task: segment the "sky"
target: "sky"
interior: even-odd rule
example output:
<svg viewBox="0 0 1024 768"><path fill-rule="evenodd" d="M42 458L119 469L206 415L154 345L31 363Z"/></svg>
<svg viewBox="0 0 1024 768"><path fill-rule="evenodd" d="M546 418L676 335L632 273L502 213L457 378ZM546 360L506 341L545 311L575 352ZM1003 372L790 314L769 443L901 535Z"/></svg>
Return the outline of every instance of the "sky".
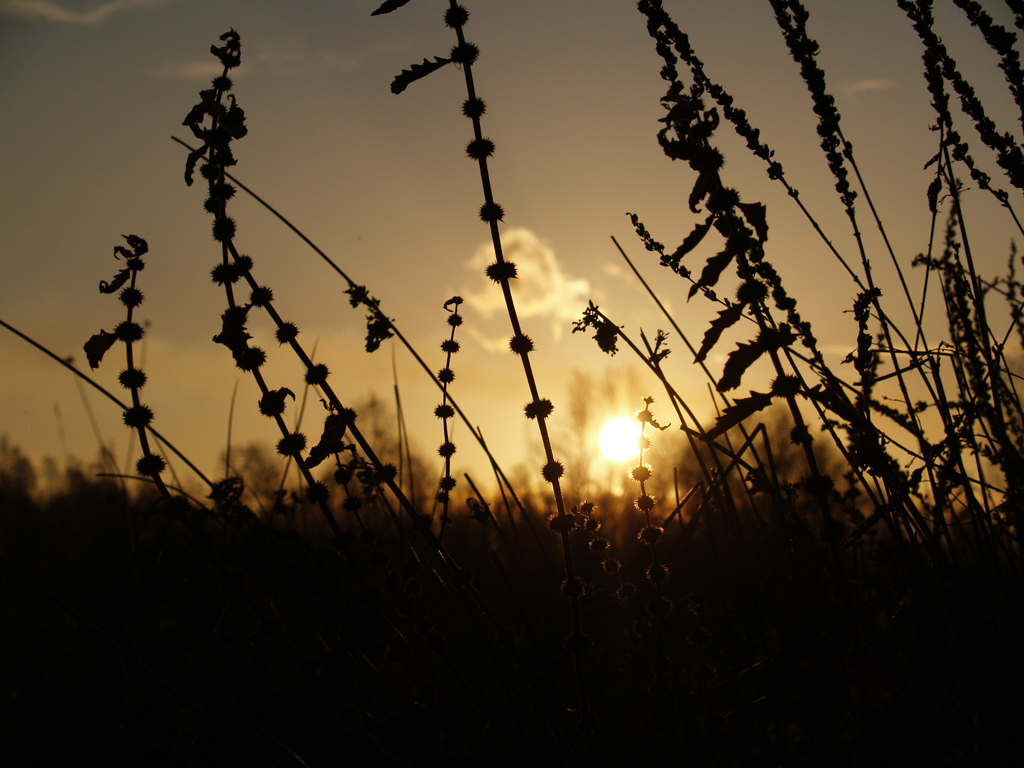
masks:
<svg viewBox="0 0 1024 768"><path fill-rule="evenodd" d="M235 145L236 176L288 218L372 294L432 369L443 367L444 302L456 294L466 299L452 392L507 470L540 465L535 428L521 416L528 392L518 360L506 350L509 328L498 290L482 273L492 257L487 230L476 214L482 199L478 171L464 153L473 129L459 111L465 96L463 76L449 65L395 96L389 83L403 68L450 51L455 35L442 24L443 0L413 0L395 13L371 18L376 0L270 2L266 0L0 0L0 318L85 369L84 341L124 319L118 301L96 290L120 268L111 254L123 235L138 234L149 242L141 318L147 322L145 401L156 411L155 425L207 473L218 474L236 385L232 444L276 441L273 424L256 413L257 385L234 369L229 350L213 343L225 298L207 277L219 256L199 187L184 184L185 151L170 137L190 138L180 123L219 68L208 48L230 27L242 35L242 65L232 78L250 133ZM704 300L686 301L689 284L661 269L639 244L626 213L635 211L657 239L674 249L699 219L685 204L694 174L663 155L656 141L664 86L652 40L632 0L465 0L470 16L465 35L482 50L473 70L478 92L488 105L482 129L497 145L490 167L496 199L506 210L502 233L522 276L516 294L526 332L533 336L539 392L554 401L555 456L591 438L580 422L583 400L596 421L634 411L660 387L626 351L610 358L570 326L590 299L635 338L669 326L611 242L616 238L696 345L716 310ZM917 40L906 18L890 0L807 0L809 30L867 184L915 293L922 280L908 265L930 240L924 164L937 149ZM390 403L397 383L415 445L429 455L442 440L437 391L405 349L388 341L372 356L363 351L364 313L349 308L343 282L282 224L243 194L229 206L238 226L237 245L254 258L256 279L273 288L278 309L331 369L336 391L351 404L375 394ZM665 7L688 35L710 76L734 94L840 252L856 261L852 236L819 150L809 96L764 0L666 0ZM746 200L766 203L770 232L767 252L834 364L857 344L851 311L856 289L760 163L724 125L713 139L727 156L723 177ZM93 459L97 436L74 376L0 328L0 434L32 457ZM1002 131L1021 133L993 54L950 1L939 0L937 28ZM983 193L967 198L982 274L1002 274L1013 232ZM695 411L712 419L707 383L673 333L666 369ZM91 390L87 395L102 440L122 459L130 440L116 407ZM908 320L886 255L861 203L869 254L894 317ZM297 365L269 343L268 384L302 389ZM456 467L486 475L481 454L458 426ZM92 375L116 393L119 350ZM983 168L995 166L966 121L958 126ZM1014 27L1004 4L984 2L999 23ZM315 434L322 414L313 402L305 430ZM713 245L690 256L698 270ZM719 372L728 344L709 358Z"/></svg>

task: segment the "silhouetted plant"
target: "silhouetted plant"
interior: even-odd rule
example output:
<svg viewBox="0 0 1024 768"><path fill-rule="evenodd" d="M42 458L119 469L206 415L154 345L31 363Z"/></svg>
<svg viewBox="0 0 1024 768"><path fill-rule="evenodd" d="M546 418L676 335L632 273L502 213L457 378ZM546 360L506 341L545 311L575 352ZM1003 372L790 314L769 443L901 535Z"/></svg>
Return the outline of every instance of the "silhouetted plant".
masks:
<svg viewBox="0 0 1024 768"><path fill-rule="evenodd" d="M556 508L555 517L561 521L552 529L560 536L566 573L562 591L569 602L572 633L571 649L575 665L581 723L585 732L593 731L594 723L590 712L583 656L587 646L582 633L579 600L582 593L582 584L576 576L569 536L572 527L568 522L573 516L566 510L562 495L560 480L564 472L564 466L555 459L547 425L553 406L550 400L540 396L530 359L534 346L532 339L522 331L511 289L511 281L517 277L516 265L504 258L498 223L504 219L504 208L494 200L487 160L495 151L495 144L482 134L481 119L486 110L485 102L477 96L471 68L479 55L478 47L466 41L463 29L469 18L469 12L455 0L451 0L444 17L445 25L454 30L458 41L447 59L436 57L433 63L427 61L402 72L392 83L392 93L399 94L411 83L452 62L461 66L465 77L467 97L463 105L463 114L472 121L474 137L467 145L467 156L478 164L485 201L479 209L479 218L489 226L495 261L486 268L486 275L501 287L512 330L509 349L521 359L531 398L525 409L527 418L537 421L546 461L542 469L543 479L551 485ZM394 3L385 3L374 13L387 13L401 6Z"/></svg>
<svg viewBox="0 0 1024 768"><path fill-rule="evenodd" d="M442 420L444 439L438 450L439 454L444 460L444 469L436 499L442 504L441 527L438 538L442 539L446 526L450 523L449 508L451 501L451 492L457 483L451 475L451 459L455 452L455 446L449 436L449 420L455 416L454 409L448 403L448 386L454 379L454 373L451 368L451 358L459 349L459 345L455 338L455 330L462 324L462 317L458 312L458 308L462 301L461 297L455 296L448 300L444 306L450 313L447 322L451 329L450 337L442 343L441 347L446 356L445 365L438 373L438 380L444 385L442 402L435 410L435 415Z"/></svg>

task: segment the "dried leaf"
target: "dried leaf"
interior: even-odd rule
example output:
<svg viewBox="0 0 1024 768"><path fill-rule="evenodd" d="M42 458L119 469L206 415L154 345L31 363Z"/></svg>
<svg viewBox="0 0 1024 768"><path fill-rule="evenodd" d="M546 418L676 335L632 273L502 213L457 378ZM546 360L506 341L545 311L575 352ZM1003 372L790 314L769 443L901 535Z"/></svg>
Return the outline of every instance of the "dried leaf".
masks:
<svg viewBox="0 0 1024 768"><path fill-rule="evenodd" d="M433 63L424 57L423 64L414 64L408 69L403 71L392 80L391 89L392 93L399 94L405 90L411 83L426 76L450 62L450 59L443 59L439 57L435 57Z"/></svg>
<svg viewBox="0 0 1024 768"><path fill-rule="evenodd" d="M134 256L142 256L148 252L148 244L146 240L134 234L122 235L132 249Z"/></svg>
<svg viewBox="0 0 1024 768"><path fill-rule="evenodd" d="M763 243L767 240L768 234L768 227L766 219L766 206L761 203L738 203L738 206L742 211L747 221L753 228L757 236L759 242Z"/></svg>
<svg viewBox="0 0 1024 768"><path fill-rule="evenodd" d="M705 361L707 355L720 338L722 332L736 323L742 315L743 304L735 304L719 312L719 317L713 321L710 327L706 332L701 346L693 362L698 363Z"/></svg>
<svg viewBox="0 0 1024 768"><path fill-rule="evenodd" d="M709 192L714 180L718 178L718 174L717 170L707 169L700 173L689 196L688 202L690 210L695 213L699 212L698 205Z"/></svg>
<svg viewBox="0 0 1024 768"><path fill-rule="evenodd" d="M205 103L201 102L198 104L194 105L184 120L182 125L192 127L197 126L203 122L207 111Z"/></svg>
<svg viewBox="0 0 1024 768"><path fill-rule="evenodd" d="M331 455L341 452L344 448L343 437L346 430L347 422L341 414L332 413L326 417L323 433L318 444L312 447L304 463L307 468L314 468Z"/></svg>
<svg viewBox="0 0 1024 768"><path fill-rule="evenodd" d="M688 294L688 300L694 296L701 288L709 288L714 286L717 282L723 270L727 267L736 253L728 247L726 249L708 259L703 269L700 277L697 283L692 286Z"/></svg>
<svg viewBox="0 0 1024 768"><path fill-rule="evenodd" d="M375 351L380 347L381 343L393 335L391 321L381 313L375 311L368 314L367 321L366 352L371 353Z"/></svg>
<svg viewBox="0 0 1024 768"><path fill-rule="evenodd" d="M761 393L750 391L750 397L737 399L729 406L725 408L713 428L704 434L701 439L708 442L712 441L750 416L764 409L770 405L772 398L771 393Z"/></svg>
<svg viewBox="0 0 1024 768"><path fill-rule="evenodd" d="M381 6L371 13L371 16L383 15L391 12L403 6L409 2L409 0L386 0Z"/></svg>
<svg viewBox="0 0 1024 768"><path fill-rule="evenodd" d="M759 339L749 343L740 343L734 351L729 356L724 367L722 377L717 386L718 392L725 392L740 386L742 375L766 351L766 347Z"/></svg>
<svg viewBox="0 0 1024 768"><path fill-rule="evenodd" d="M100 281L99 287L100 293L109 294L113 293L126 283L131 274L130 269L126 268L119 271L112 281L108 284L107 281Z"/></svg>
<svg viewBox="0 0 1024 768"><path fill-rule="evenodd" d="M84 346L85 351L91 368L96 369L105 354L115 342L117 338L115 334L102 330L97 334L92 336Z"/></svg>
<svg viewBox="0 0 1024 768"><path fill-rule="evenodd" d="M863 422L863 417L845 396L839 395L831 389L825 388L819 384L805 391L806 396L834 413L849 423L856 424Z"/></svg>
<svg viewBox="0 0 1024 768"><path fill-rule="evenodd" d="M703 223L697 224L672 255L663 259L663 264L676 269L681 259L697 247L706 235L715 219L714 215L707 218Z"/></svg>
<svg viewBox="0 0 1024 768"><path fill-rule="evenodd" d="M205 145L202 147L190 152L186 161L185 178L187 186L191 186L193 182L193 174L197 163L207 150L207 146Z"/></svg>
<svg viewBox="0 0 1024 768"><path fill-rule="evenodd" d="M937 176L928 187L927 194L928 203L930 212L934 214L937 212L938 196L942 186L941 181Z"/></svg>

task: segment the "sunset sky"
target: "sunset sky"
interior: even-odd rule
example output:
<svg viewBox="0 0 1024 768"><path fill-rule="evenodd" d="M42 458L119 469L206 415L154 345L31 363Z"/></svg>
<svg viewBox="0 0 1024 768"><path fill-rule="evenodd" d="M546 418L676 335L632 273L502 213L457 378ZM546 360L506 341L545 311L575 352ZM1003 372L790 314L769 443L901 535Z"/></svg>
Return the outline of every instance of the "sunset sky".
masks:
<svg viewBox="0 0 1024 768"><path fill-rule="evenodd" d="M0 0L0 317L87 371L83 343L124 318L120 303L96 289L119 269L112 248L133 232L149 241L141 318L148 321L145 400L156 411L155 425L209 474L225 448L231 393L238 382L233 442L277 440L272 423L256 413L257 385L234 369L229 350L213 343L225 297L207 278L218 257L200 187L183 183L185 152L170 137L191 138L181 122L219 67L208 48L231 26L242 35L242 66L233 78L250 133L235 146L235 175L296 224L374 297L434 370L442 368L447 298L465 297L452 393L483 431L504 467L538 466L535 431L520 410L529 398L519 362L507 350L509 329L499 291L482 274L492 257L487 229L476 216L482 198L477 168L464 154L473 127L459 112L466 93L461 73L447 66L395 96L388 86L404 67L450 51L455 35L442 24L443 0L414 0L390 15L371 17L378 0L271 2L267 0ZM611 359L570 326L590 298L634 337L669 327L611 243L617 238L697 345L716 309L700 298L685 302L689 284L663 270L639 245L625 212L636 212L657 239L674 249L698 219L685 205L694 173L664 156L656 142L664 86L654 45L632 0L464 0L471 17L465 35L482 50L473 70L479 94L489 106L482 127L498 148L490 165L496 200L504 206L507 246L522 275L517 295L526 332L535 339L539 391L555 402L556 457L570 440L571 382L589 375L597 421L639 407L642 395L660 396L659 386L625 350ZM926 161L937 151L916 34L893 0L808 0L809 29L873 198L916 292L922 277L908 263L929 244ZM712 77L731 91L841 253L856 262L852 236L820 151L808 94L765 1L665 0ZM392 402L392 342L371 356L363 351L364 311L350 309L342 281L278 221L243 194L230 204L240 249L254 257L256 279L274 289L277 308L332 370L336 392L356 404L374 392ZM851 307L856 290L778 186L724 124L713 140L726 154L723 176L745 199L768 205L768 253L834 364L856 346ZM35 457L93 459L98 446L73 375L0 328L0 435ZM1002 131L1021 132L994 56L950 0L939 0L938 29ZM394 364L411 432L420 450L432 453L443 437L433 409L439 394L404 349L395 347ZM980 270L987 276L1003 273L1012 232L983 193L968 194ZM707 383L673 334L667 368L698 413L710 413ZM860 220L890 312L904 322L909 317L864 201ZM103 438L123 461L129 438L116 407L91 390L87 393ZM302 389L296 366L257 322L255 336L271 354L268 384ZM93 376L115 393L124 350L116 347ZM460 425L455 432L459 460L479 474L481 458ZM995 165L968 122L957 126L985 169ZM999 23L1014 28L1004 3L984 2ZM319 405L307 413L307 433L319 430ZM698 272L713 244L690 256ZM709 362L718 372L733 338Z"/></svg>

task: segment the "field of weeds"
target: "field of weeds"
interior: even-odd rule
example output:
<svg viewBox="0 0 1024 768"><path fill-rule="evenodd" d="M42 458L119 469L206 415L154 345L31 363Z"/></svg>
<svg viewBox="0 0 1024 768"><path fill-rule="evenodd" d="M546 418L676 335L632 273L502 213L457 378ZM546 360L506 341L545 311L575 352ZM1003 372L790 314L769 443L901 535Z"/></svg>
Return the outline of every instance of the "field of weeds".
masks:
<svg viewBox="0 0 1024 768"><path fill-rule="evenodd" d="M691 339L668 309L656 335L625 327L592 303L571 329L643 367L650 390L634 404L636 452L621 486L570 497L565 450L552 435L560 417L532 363L536 346L516 307L517 268L502 249L504 211L487 163L500 148L487 136L486 70L477 68L469 12L453 0L442 14L453 47L397 73L390 89L398 95L425 77L452 77L465 90L461 122L482 189L476 217L491 236L493 259L485 271L508 312L509 351L521 364L525 411L543 455L536 483L508 475L493 457L487 482L457 475L452 458L473 443L493 454L458 402L462 297L436 297L439 352L416 352L376 297L322 251L366 321L366 352L391 339L405 345L437 387L435 456L415 456L397 410L397 441L335 388L335 362L320 362L260 274L262 255L231 210L239 196L262 194L241 184L248 117L231 80L243 57L240 34L229 29L210 48L223 70L182 112L187 151L182 184L211 217L210 277L225 297L215 343L260 390L259 411L276 432L274 448L225 459L223 476L206 477L145 401L147 378L138 353L150 247L143 232L111 235L116 261L97 265L100 293L110 296L110 325L82 332L87 372L39 348L119 404L142 454L130 476L95 467L68 470L48 498L33 493L37 468L6 440L0 446L1 647L0 760L13 766L84 759L96 765L1002 765L1021 752L1024 425L1018 390L1024 306L1012 248L1003 276L979 273L963 199L982 200L1004 217L1009 240L1023 232L1016 213L1024 180L1019 126L996 126L934 29L930 0L895 0L919 39L924 82L933 106L931 180L914 202L932 215L929 248L912 259L865 244L862 232L885 232L820 66L809 14L798 0L768 0L818 120L821 156L845 213L856 248L835 248L748 114L704 66L688 36L657 0L639 0L637 17L661 60L663 118L653 137L686 182L678 210L689 232L681 242L664 244L638 213L629 215L641 246L662 269L644 288L659 309L664 286L684 281L690 303L713 307L712 320ZM829 365L808 319L773 265L772 210L731 186L717 138L735 132L847 274L857 334L842 365ZM954 3L992 49L1024 124L1024 81L1015 36L972 0ZM717 418L704 421L663 364L672 347L708 384ZM269 356L295 356L303 379L275 382L263 374ZM897 281L880 287L874 276L883 262ZM1024 3L1007 2L1019 29L1024 29ZM991 177L974 160L994 156L999 174ZM405 1L388 0L375 14L401 13ZM179 472L205 486L194 494Z"/></svg>

